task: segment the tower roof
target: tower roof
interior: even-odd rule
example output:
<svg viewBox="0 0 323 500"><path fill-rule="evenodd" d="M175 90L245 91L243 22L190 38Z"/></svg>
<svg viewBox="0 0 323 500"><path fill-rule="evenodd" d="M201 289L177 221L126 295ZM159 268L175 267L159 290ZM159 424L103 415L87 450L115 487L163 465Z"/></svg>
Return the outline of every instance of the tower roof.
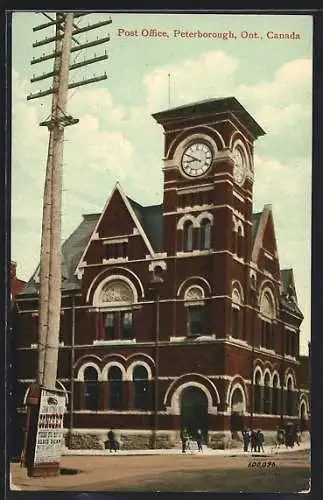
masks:
<svg viewBox="0 0 323 500"><path fill-rule="evenodd" d="M158 123L162 125L184 119L205 117L206 115L228 113L233 114L240 123L249 130L252 135L256 138L265 134L266 133L235 97L231 97L221 98L215 98L203 100L165 110L152 115Z"/></svg>

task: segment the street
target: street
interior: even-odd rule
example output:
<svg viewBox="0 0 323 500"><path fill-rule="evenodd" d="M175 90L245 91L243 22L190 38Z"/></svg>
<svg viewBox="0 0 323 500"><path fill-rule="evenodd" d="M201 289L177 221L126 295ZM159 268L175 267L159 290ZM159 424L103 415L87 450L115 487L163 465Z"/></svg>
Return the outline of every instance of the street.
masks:
<svg viewBox="0 0 323 500"><path fill-rule="evenodd" d="M308 489L310 474L309 449L292 452L258 457L246 456L214 456L199 454L157 455L153 456L141 455L123 455L113 454L105 456L63 456L61 463L61 474L55 477L41 478L33 478L27 477L26 470L17 463L11 464L12 481L16 488L26 491L63 491L165 491L206 491L229 492L243 491L250 492L297 492Z"/></svg>

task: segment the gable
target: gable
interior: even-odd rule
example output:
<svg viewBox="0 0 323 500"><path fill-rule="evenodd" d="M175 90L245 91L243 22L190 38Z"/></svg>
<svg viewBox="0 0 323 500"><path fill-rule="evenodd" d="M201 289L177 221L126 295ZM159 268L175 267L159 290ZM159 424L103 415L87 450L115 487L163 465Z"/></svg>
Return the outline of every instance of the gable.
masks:
<svg viewBox="0 0 323 500"><path fill-rule="evenodd" d="M252 260L258 265L259 269L266 271L280 281L280 270L278 252L276 239L271 205L268 204L260 214L254 214L253 219L253 241Z"/></svg>
<svg viewBox="0 0 323 500"><path fill-rule="evenodd" d="M264 250L272 255L277 255L277 245L276 241L274 225L272 212L271 211L268 215L268 216L263 237L262 246Z"/></svg>
<svg viewBox="0 0 323 500"><path fill-rule="evenodd" d="M106 263L118 260L132 260L145 258L147 254L153 255L154 251L150 242L143 228L138 210L135 211L133 206L130 201L124 194L118 183L117 183L103 210L77 268L90 264L99 264Z"/></svg>

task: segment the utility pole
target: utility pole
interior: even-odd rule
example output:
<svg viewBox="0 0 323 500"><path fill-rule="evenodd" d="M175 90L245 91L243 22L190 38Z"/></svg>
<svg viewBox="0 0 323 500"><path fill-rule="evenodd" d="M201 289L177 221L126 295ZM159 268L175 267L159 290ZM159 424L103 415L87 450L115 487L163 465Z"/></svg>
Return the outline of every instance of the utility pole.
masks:
<svg viewBox="0 0 323 500"><path fill-rule="evenodd" d="M66 114L67 95L69 89L106 79L106 74L68 84L69 71L104 60L108 58L107 53L79 62L70 64L71 53L92 47L109 41L109 35L81 45L74 36L112 23L111 19L82 27L75 24L74 20L86 15L81 13L69 13L57 12L55 18L43 13L50 21L37 26L32 30L38 31L55 26L57 31L54 37L48 37L34 43L32 47L40 47L55 41L54 52L32 60L30 64L36 64L54 58L53 71L31 78L32 84L48 78L53 78L53 84L51 88L27 96L27 100L33 99L52 94L52 102L50 119L41 123L40 126L47 126L49 130L49 141L44 190L40 269L39 325L38 330L38 359L37 382L41 385L54 389L56 383L60 318L61 288L61 198L64 131L66 126L75 124L79 121Z"/></svg>
<svg viewBox="0 0 323 500"><path fill-rule="evenodd" d="M55 26L55 36L34 42L33 47L39 47L55 42L54 52L32 59L31 65L54 59L53 70L31 78L32 83L52 78L52 87L27 96L27 100L39 98L48 95L52 95L51 111L48 119L39 124L48 128L49 132L48 152L44 188L42 228L40 260L40 284L38 338L38 358L37 383L31 385L27 399L27 413L25 433L25 441L22 461L28 469L28 475L58 475L61 455L60 445L63 435L63 423L65 407L65 395L55 388L57 375L61 303L61 218L62 176L64 132L66 126L76 124L79 120L67 114L68 89L107 79L106 73L69 84L69 72L109 58L106 53L76 62L70 62L71 54L109 41L109 35L82 44L75 36L112 23L111 19L85 26L75 25L75 19L82 18L86 13L58 12L54 16L42 13L50 21L34 27L32 31L38 31ZM51 432L52 426L47 420L49 412L55 421L55 433ZM71 364L74 356L72 344L71 349ZM71 372L71 386L73 386L73 376ZM56 406L49 408L52 403ZM73 321L75 312L73 307ZM73 412L73 402L71 406Z"/></svg>

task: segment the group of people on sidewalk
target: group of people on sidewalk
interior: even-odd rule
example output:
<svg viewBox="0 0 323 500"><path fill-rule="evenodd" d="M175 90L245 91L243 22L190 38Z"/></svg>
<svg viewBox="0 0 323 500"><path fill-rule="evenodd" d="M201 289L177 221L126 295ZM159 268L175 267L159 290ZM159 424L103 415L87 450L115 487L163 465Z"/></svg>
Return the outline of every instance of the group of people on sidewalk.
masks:
<svg viewBox="0 0 323 500"><path fill-rule="evenodd" d="M197 429L197 430L194 437L190 435L186 427L184 427L181 431L182 452L182 453L186 453L187 450L192 451L190 445L190 441L192 440L196 441L199 453L203 451L203 437L201 429Z"/></svg>
<svg viewBox="0 0 323 500"><path fill-rule="evenodd" d="M301 437L301 433L297 426L289 424L290 425L284 425L277 427L276 444L276 448L278 448L282 445L286 445L286 448L291 447L293 448L295 443L300 446ZM242 431L243 441L243 448L244 452L248 452L249 449L252 452L264 452L264 436L263 432L259 429L256 431L250 428L246 428Z"/></svg>
<svg viewBox="0 0 323 500"><path fill-rule="evenodd" d="M248 428L249 429L245 429L242 431L243 439L243 448L244 452L248 452L249 447L250 445L250 451L253 452L260 452L260 451L264 452L264 435L260 428L256 431L252 429Z"/></svg>
<svg viewBox="0 0 323 500"><path fill-rule="evenodd" d="M301 432L296 424L289 424L285 425L277 426L277 436L276 445L278 448L282 445L286 445L286 448L290 447L293 448L296 443L300 447L301 437Z"/></svg>
<svg viewBox="0 0 323 500"><path fill-rule="evenodd" d="M261 429L255 430L251 428L246 428L242 430L243 444L243 452L264 452L264 435ZM300 447L301 433L296 425L286 425L277 427L276 446L278 448L282 445L289 447L294 447L295 442ZM192 450L190 445L191 441L195 441L199 452L203 452L203 434L201 429L197 429L193 437L189 434L188 430L185 426L181 431L182 454ZM104 443L105 449L116 452L120 449L120 444L114 430L111 428L107 435L107 439Z"/></svg>

